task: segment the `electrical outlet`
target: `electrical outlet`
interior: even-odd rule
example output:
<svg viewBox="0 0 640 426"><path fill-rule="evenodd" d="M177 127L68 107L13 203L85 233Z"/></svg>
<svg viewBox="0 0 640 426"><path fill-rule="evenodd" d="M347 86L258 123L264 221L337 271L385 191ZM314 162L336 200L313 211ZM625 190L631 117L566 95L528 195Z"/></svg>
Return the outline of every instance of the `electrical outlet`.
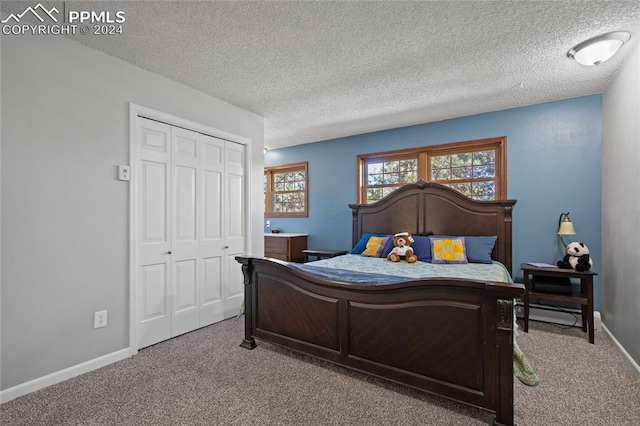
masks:
<svg viewBox="0 0 640 426"><path fill-rule="evenodd" d="M269 227L270 227L270 220L266 220L266 226Z"/></svg>
<svg viewBox="0 0 640 426"><path fill-rule="evenodd" d="M101 310L103 311L98 311L94 312L94 329L99 328L106 327L107 325L107 310Z"/></svg>

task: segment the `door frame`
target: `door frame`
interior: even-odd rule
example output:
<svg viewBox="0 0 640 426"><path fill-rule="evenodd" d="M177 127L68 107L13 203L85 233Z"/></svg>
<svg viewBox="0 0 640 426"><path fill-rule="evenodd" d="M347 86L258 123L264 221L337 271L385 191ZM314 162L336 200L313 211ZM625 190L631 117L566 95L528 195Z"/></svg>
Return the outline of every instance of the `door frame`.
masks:
<svg viewBox="0 0 640 426"><path fill-rule="evenodd" d="M129 102L129 149L130 175L129 190L129 355L134 357L138 352L139 327L138 323L140 295L137 279L136 266L139 260L137 231L139 227L138 218L138 188L136 178L140 161L136 148L137 129L136 124L138 115L143 117L208 135L221 139L240 144L245 145L245 183L244 194L245 216L244 220L245 232L245 250L247 250L252 233L250 213L252 209L250 193L252 179L251 174L251 151L252 139L241 136L159 111Z"/></svg>

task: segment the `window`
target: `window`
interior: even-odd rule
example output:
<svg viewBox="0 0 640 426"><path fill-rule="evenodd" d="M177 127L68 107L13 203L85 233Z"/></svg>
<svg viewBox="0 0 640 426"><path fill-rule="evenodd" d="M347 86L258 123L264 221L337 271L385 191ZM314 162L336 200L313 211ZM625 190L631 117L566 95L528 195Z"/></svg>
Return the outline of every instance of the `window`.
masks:
<svg viewBox="0 0 640 426"><path fill-rule="evenodd" d="M307 194L308 180L308 162L269 167L265 167L264 172L265 217L304 217L308 216L308 198Z"/></svg>
<svg viewBox="0 0 640 426"><path fill-rule="evenodd" d="M367 182L364 197L367 203L375 202L392 192L404 184L415 182L418 180L418 161L417 157L408 156L400 156L396 157L390 156L386 158L372 158L364 162L365 173Z"/></svg>
<svg viewBox="0 0 640 426"><path fill-rule="evenodd" d="M386 152L360 155L358 157L359 174L358 203L371 203L379 200L403 185L421 180L433 182L448 186L473 199L484 200L506 199L506 137L499 137Z"/></svg>

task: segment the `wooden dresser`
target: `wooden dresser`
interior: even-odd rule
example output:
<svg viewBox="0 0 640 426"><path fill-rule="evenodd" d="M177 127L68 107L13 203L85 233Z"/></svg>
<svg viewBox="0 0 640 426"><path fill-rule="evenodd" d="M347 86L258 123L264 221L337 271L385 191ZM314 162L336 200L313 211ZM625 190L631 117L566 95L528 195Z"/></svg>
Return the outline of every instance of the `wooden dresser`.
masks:
<svg viewBox="0 0 640 426"><path fill-rule="evenodd" d="M279 233L275 234L264 234L265 257L273 258L286 261L301 263L305 261L305 255L302 251L307 249L307 242L308 234L290 233Z"/></svg>

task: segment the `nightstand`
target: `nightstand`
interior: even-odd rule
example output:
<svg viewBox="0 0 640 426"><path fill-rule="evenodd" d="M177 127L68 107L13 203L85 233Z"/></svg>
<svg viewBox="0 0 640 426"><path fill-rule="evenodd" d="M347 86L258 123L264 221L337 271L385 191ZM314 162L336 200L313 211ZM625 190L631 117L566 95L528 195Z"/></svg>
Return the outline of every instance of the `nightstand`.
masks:
<svg viewBox="0 0 640 426"><path fill-rule="evenodd" d="M318 260L325 258L330 258L338 256L347 254L349 252L345 250L321 249L307 249L302 251L305 255L305 259L308 263L310 256L314 257Z"/></svg>
<svg viewBox="0 0 640 426"><path fill-rule="evenodd" d="M584 332L588 331L590 343L594 344L594 312L593 277L598 274L590 270L582 272L571 269L563 269L555 267L540 267L531 265L527 263L522 263L521 267L523 274L526 291L524 298L524 331L528 333L529 311L529 307L530 299L537 300L542 300L563 302L579 304L581 306L582 328ZM580 280L580 295L571 295L559 294L536 292L532 290L532 278L542 278L546 277L565 278L575 278Z"/></svg>

